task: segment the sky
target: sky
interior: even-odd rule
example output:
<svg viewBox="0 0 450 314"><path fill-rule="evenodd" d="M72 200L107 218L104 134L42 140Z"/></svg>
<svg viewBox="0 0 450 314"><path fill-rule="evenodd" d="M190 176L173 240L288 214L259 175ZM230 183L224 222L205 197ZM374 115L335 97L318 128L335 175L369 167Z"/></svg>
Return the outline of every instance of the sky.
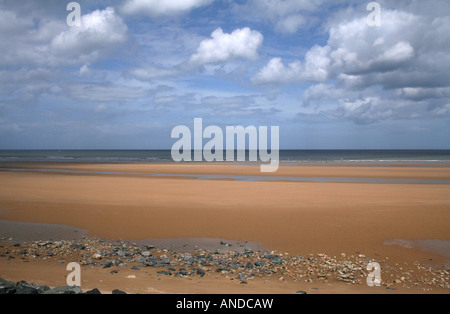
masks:
<svg viewBox="0 0 450 314"><path fill-rule="evenodd" d="M54 0L0 0L0 149L170 149L176 141L170 137L173 127L185 125L193 129L194 118L202 118L204 126L280 126L280 149L450 149L450 7L447 0L405 0L377 1L380 8L380 25L368 24L368 16L376 12L366 9L370 1L280 0L148 0L78 1L81 13L79 26L69 25L68 16L74 12L66 9L70 1Z"/></svg>

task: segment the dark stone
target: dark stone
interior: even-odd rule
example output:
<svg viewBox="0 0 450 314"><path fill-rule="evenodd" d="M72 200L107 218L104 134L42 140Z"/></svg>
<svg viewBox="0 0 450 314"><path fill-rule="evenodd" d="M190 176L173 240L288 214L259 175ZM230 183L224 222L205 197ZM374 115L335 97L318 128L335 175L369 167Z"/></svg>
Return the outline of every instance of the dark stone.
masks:
<svg viewBox="0 0 450 314"><path fill-rule="evenodd" d="M242 281L246 279L248 277L243 273L239 273L238 275L238 279L242 280Z"/></svg>
<svg viewBox="0 0 450 314"><path fill-rule="evenodd" d="M29 283L25 281L21 281L16 284L15 289L16 290L15 294L41 294L51 289L47 286L41 286L31 283Z"/></svg>
<svg viewBox="0 0 450 314"><path fill-rule="evenodd" d="M39 294L38 290L34 288L30 287L25 287L21 288L16 288L14 294L26 295Z"/></svg>
<svg viewBox="0 0 450 314"><path fill-rule="evenodd" d="M92 290L86 292L85 294L94 294L98 295L102 293L96 288Z"/></svg>
<svg viewBox="0 0 450 314"><path fill-rule="evenodd" d="M304 291L297 291L296 294L301 294L305 295L308 293Z"/></svg>
<svg viewBox="0 0 450 314"><path fill-rule="evenodd" d="M230 267L234 269L238 269L239 267L240 266L236 263L232 262L231 264L230 262Z"/></svg>
<svg viewBox="0 0 450 314"><path fill-rule="evenodd" d="M275 264L280 264L281 266L282 262L282 259L279 257L275 257L271 259L271 262Z"/></svg>
<svg viewBox="0 0 450 314"><path fill-rule="evenodd" d="M265 261L259 260L257 261L256 261L254 265L258 267L261 267L265 265L267 263L263 262Z"/></svg>
<svg viewBox="0 0 450 314"><path fill-rule="evenodd" d="M159 271L156 273L168 276L170 276L173 274L171 272L167 271Z"/></svg>
<svg viewBox="0 0 450 314"><path fill-rule="evenodd" d="M205 276L206 273L203 269L199 268L198 268L196 273L202 277Z"/></svg>
<svg viewBox="0 0 450 314"><path fill-rule="evenodd" d="M138 257L133 260L136 262L141 263L145 263L147 261L146 258L141 256L142 257Z"/></svg>
<svg viewBox="0 0 450 314"><path fill-rule="evenodd" d="M84 245L76 244L72 244L71 247L77 249L84 250L86 247Z"/></svg>
<svg viewBox="0 0 450 314"><path fill-rule="evenodd" d="M185 271L180 271L176 273L175 276L176 277L183 277L188 276L188 273Z"/></svg>
<svg viewBox="0 0 450 314"><path fill-rule="evenodd" d="M248 269L253 269L254 268L254 264L250 262L248 262L245 268Z"/></svg>
<svg viewBox="0 0 450 314"><path fill-rule="evenodd" d="M55 288L44 292L43 294L82 294L83 292L80 287L74 286L73 287L67 286L63 286L61 287L57 287Z"/></svg>
<svg viewBox="0 0 450 314"><path fill-rule="evenodd" d="M124 292L117 289L116 289L112 291L112 294L115 295L124 295L128 294Z"/></svg>
<svg viewBox="0 0 450 314"><path fill-rule="evenodd" d="M170 263L170 258L164 258L166 259L161 259L160 258L159 263L165 265L169 265Z"/></svg>
<svg viewBox="0 0 450 314"><path fill-rule="evenodd" d="M130 268L133 270L139 271L140 269L138 267L134 266Z"/></svg>
<svg viewBox="0 0 450 314"><path fill-rule="evenodd" d="M102 263L104 269L109 268L113 266L113 263L111 261L107 261Z"/></svg>
<svg viewBox="0 0 450 314"><path fill-rule="evenodd" d="M0 278L0 294L13 294L15 291L16 284L14 283Z"/></svg>

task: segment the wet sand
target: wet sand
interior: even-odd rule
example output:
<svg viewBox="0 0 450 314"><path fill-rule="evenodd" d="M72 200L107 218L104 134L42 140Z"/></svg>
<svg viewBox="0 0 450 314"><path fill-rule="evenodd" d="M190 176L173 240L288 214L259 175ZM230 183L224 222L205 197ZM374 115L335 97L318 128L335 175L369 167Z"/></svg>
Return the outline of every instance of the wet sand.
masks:
<svg viewBox="0 0 450 314"><path fill-rule="evenodd" d="M87 230L87 236L118 240L172 239L225 239L260 243L262 248L295 254L324 253L330 255L362 253L368 256L387 256L393 263L416 262L438 266L447 265L449 257L436 250L426 250L427 240L450 241L450 184L364 183L338 183L267 181L203 180L187 177L141 177L131 172L143 173L240 175L259 176L259 166L246 166L215 164L22 164L2 163L0 168L30 169L26 172L0 171L0 220L22 222L63 225ZM446 165L371 165L348 166L344 165L289 165L280 169L274 176L439 179L450 179L450 167ZM83 173L36 172L32 169L60 169L105 172L127 172L126 175ZM418 246L385 245L396 239L422 242ZM7 270L1 263L0 276Z"/></svg>

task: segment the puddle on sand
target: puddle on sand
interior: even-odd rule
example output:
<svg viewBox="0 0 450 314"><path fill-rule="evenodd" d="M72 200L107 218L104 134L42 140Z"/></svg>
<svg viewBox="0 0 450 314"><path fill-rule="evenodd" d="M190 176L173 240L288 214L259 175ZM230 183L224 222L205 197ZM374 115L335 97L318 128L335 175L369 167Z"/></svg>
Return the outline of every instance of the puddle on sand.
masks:
<svg viewBox="0 0 450 314"><path fill-rule="evenodd" d="M401 246L400 247L412 249L417 248L428 252L438 254L450 258L450 241L448 240L436 239L416 240L396 239L385 241L384 244L387 245Z"/></svg>
<svg viewBox="0 0 450 314"><path fill-rule="evenodd" d="M13 242L49 241L52 240L79 240L87 234L87 230L85 230L69 226L63 225L17 222L0 220L0 241Z"/></svg>
<svg viewBox="0 0 450 314"><path fill-rule="evenodd" d="M49 224L16 222L0 220L0 241L9 242L55 241L58 240L76 241L81 240L83 236L87 236L88 231L70 226ZM243 241L228 240L216 238L179 238L175 239L157 239L135 240L122 240L128 242L135 243L139 245L151 245L160 249L168 249L180 252L188 252L200 249L225 253L228 252L237 252L242 253L249 249L255 251L266 251L259 242ZM121 240L115 240L101 239L110 242L123 241Z"/></svg>

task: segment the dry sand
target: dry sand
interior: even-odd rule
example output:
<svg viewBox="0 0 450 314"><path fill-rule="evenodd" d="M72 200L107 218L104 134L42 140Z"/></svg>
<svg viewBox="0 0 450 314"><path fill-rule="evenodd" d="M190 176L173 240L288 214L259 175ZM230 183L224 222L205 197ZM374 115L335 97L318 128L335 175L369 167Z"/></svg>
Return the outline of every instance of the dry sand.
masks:
<svg viewBox="0 0 450 314"><path fill-rule="evenodd" d="M124 175L85 173L53 173L35 172L32 168L61 169L109 172L180 174L207 174L260 175L258 166L204 164L4 164L1 168L31 169L26 172L0 171L0 220L64 225L87 230L89 236L120 240L140 240L152 238L215 238L257 242L267 249L296 254L324 253L330 255L362 253L368 256L387 256L393 263L418 262L437 266L448 265L448 247L444 244L450 242L450 184L331 183L264 181L245 182L230 180L202 180L186 177L146 177L130 174ZM446 165L393 165L387 166L369 165L322 165L282 166L275 176L443 179L450 179L450 167ZM169 289L173 279L167 279L161 289L166 292L199 292L202 285L211 286L207 280L196 286L184 283L177 288ZM444 245L437 249L432 246L401 246L398 239L410 241L429 240L443 241ZM26 266L7 265L1 262L0 274L26 276ZM354 292L359 289L343 287L326 287L331 292ZM235 291L225 285L221 291ZM259 291L265 292L266 286L259 285ZM212 291L221 292L220 284ZM363 293L368 287L360 288ZM386 245L390 240L393 245ZM28 278L13 278L19 280Z"/></svg>

